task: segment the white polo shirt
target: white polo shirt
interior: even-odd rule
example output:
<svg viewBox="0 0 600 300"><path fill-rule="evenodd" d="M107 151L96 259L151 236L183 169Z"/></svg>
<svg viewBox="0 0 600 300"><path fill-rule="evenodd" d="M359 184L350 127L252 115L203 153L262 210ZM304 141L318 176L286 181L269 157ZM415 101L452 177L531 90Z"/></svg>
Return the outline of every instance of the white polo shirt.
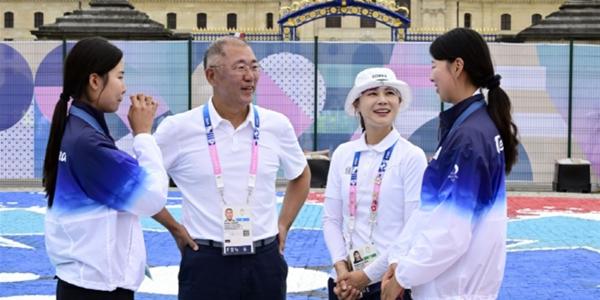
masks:
<svg viewBox="0 0 600 300"><path fill-rule="evenodd" d="M379 253L379 257L363 270L372 282L379 282L387 268L387 249L393 241L398 236L412 212L419 204L423 172L428 164L423 150L401 137L397 130L392 130L381 142L375 145L366 145L364 133L359 139L342 144L337 148L332 157L325 194L325 198L323 222L324 235L333 263L347 258L347 242L344 237L348 235L349 205L349 193L350 173L355 152L360 150L361 154L357 176L357 211L355 228L351 238L355 247L361 247L369 242L370 227L369 218L374 182L385 151L397 140L397 144L394 148L382 181L377 214L377 224L374 230L373 237L374 243Z"/></svg>
<svg viewBox="0 0 600 300"><path fill-rule="evenodd" d="M276 191L275 186L278 170L282 168L284 177L289 180L296 178L302 173L307 163L290 121L283 114L252 105L245 121L235 129L229 121L220 117L211 100L207 103L216 141L224 182L224 197L227 204L246 204L248 191L248 180L251 157L251 145L254 127L254 106L257 109L260 121L260 133L257 175L254 197L249 204L253 212L253 230L254 240L260 240L278 234L276 203ZM206 131L203 120L203 105L189 111L168 117L160 124L154 136L163 154L165 168L182 193L183 197L182 208L182 223L194 239L223 240L222 220L223 216L223 205L218 192L207 143Z"/></svg>

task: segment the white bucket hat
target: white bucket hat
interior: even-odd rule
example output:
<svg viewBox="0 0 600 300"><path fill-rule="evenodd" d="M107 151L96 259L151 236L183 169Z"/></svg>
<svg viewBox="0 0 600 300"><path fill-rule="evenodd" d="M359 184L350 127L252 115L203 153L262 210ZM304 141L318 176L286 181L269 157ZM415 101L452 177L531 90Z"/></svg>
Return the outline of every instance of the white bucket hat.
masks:
<svg viewBox="0 0 600 300"><path fill-rule="evenodd" d="M394 88L400 92L401 100L399 111L400 112L407 109L412 99L410 89L407 83L397 79L393 71L388 68L369 68L362 71L357 74L353 88L351 89L346 98L344 107L347 114L351 116L355 116L356 112L353 104L355 100L359 98L362 92L374 88L382 86L386 86Z"/></svg>

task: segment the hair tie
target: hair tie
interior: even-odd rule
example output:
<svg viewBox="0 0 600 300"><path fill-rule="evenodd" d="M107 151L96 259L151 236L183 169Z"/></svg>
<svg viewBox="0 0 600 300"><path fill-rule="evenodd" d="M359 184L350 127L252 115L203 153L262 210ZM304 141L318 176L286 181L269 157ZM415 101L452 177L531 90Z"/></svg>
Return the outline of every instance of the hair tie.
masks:
<svg viewBox="0 0 600 300"><path fill-rule="evenodd" d="M498 74L494 74L487 82L486 87L489 91L496 88L500 86L500 81L502 77Z"/></svg>
<svg viewBox="0 0 600 300"><path fill-rule="evenodd" d="M68 102L70 100L70 96L67 94L65 94L64 92L60 94L59 101L63 101Z"/></svg>

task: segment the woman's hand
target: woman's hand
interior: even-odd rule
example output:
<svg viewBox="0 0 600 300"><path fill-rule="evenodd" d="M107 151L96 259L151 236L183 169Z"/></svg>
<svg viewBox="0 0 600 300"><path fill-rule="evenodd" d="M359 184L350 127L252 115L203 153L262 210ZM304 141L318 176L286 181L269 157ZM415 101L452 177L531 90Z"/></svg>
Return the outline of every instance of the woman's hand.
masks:
<svg viewBox="0 0 600 300"><path fill-rule="evenodd" d="M346 261L342 260L335 263L334 266L337 276L336 285L333 290L337 297L341 300L351 300L360 298L361 294L360 290L350 285L348 281L341 279L348 276L349 272L348 267Z"/></svg>
<svg viewBox="0 0 600 300"><path fill-rule="evenodd" d="M349 285L358 290L362 290L368 286L370 282L370 280L364 271L360 270L358 271L346 272L346 273L342 275L338 275L338 280L340 281L344 281Z"/></svg>
<svg viewBox="0 0 600 300"><path fill-rule="evenodd" d="M151 96L146 96L143 94L138 94L136 95L130 96L131 104L128 115L128 119L134 136L141 133L151 133L152 127L154 121L154 117L158 106Z"/></svg>
<svg viewBox="0 0 600 300"><path fill-rule="evenodd" d="M382 279L381 289L381 300L391 300L402 299L403 291L404 293L404 288L399 284L395 278L395 269L398 264L391 264Z"/></svg>

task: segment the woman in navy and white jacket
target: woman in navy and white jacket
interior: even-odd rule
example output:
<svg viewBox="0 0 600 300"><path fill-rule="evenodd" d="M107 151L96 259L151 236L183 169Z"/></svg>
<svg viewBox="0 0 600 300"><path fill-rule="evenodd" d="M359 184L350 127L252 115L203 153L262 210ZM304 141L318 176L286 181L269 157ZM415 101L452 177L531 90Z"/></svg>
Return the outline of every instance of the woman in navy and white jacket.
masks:
<svg viewBox="0 0 600 300"><path fill-rule="evenodd" d="M431 78L442 101L452 103L452 107L440 114L440 143L424 174L420 208L414 213L401 234L389 251L389 268L382 281L383 299L396 299L403 289L410 288L414 299L496 299L502 282L506 256L505 246L507 221L506 208L505 174L509 173L517 157L517 128L512 121L510 99L500 87L500 76L495 74L489 50L483 38L475 31L458 27L437 38L429 48L433 58Z"/></svg>
<svg viewBox="0 0 600 300"><path fill-rule="evenodd" d="M128 116L134 137L133 148L136 158L118 149L108 129L103 115L117 110L125 92L123 55L120 50L102 38L88 38L80 41L75 45L66 58L63 77L63 90L54 112L44 164L43 182L47 193L48 207L45 223L45 238L47 253L56 270L58 279L56 295L58 299L133 299L133 294L143 281L146 258L143 236L139 220L139 216L152 216L162 209L166 201L168 186L168 178L162 164L161 152L150 133L157 105L151 98L141 95L131 96L131 105Z"/></svg>

